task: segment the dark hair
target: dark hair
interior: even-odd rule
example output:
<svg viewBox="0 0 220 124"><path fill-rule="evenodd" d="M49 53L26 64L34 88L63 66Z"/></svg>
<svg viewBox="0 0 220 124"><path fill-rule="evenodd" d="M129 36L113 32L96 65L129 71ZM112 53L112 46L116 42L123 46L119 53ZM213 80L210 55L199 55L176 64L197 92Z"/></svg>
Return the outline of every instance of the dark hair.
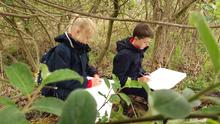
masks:
<svg viewBox="0 0 220 124"><path fill-rule="evenodd" d="M149 26L145 23L141 23L137 24L133 31L133 37L138 37L136 38L140 39L148 37L153 38L153 33Z"/></svg>

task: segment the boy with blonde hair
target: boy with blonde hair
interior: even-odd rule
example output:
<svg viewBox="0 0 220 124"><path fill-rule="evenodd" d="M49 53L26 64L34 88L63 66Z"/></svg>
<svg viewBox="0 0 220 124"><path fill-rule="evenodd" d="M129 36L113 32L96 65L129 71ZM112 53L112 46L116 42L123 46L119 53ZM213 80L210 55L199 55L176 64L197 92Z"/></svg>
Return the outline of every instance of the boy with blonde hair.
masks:
<svg viewBox="0 0 220 124"><path fill-rule="evenodd" d="M55 48L53 52L46 63L48 67L51 72L56 70L59 69L63 69L67 68L72 70L76 72L84 78L83 84L76 80L71 80L58 82L50 84L49 83L49 87L44 87L42 90L42 95L47 96L51 96L56 97L60 99L65 100L70 93L72 91L78 88L87 88L101 84L100 83L100 79L95 69L88 64L89 61L88 56L88 52L91 50L88 44L95 32L95 29L96 25L91 19L82 17L81 17L76 18L71 20L66 32L63 34L55 38L55 41L60 43ZM87 80L87 76L90 76L95 77L91 80Z"/></svg>

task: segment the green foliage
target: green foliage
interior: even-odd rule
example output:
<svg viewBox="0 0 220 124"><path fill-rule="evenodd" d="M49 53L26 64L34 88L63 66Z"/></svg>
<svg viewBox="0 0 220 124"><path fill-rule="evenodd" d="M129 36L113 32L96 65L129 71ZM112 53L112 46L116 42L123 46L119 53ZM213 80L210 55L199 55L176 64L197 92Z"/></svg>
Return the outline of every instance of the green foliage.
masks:
<svg viewBox="0 0 220 124"><path fill-rule="evenodd" d="M172 56L171 60L174 67L178 67L183 65L184 59L182 53L182 48L181 50L182 46L179 44L178 43L175 49L174 54Z"/></svg>
<svg viewBox="0 0 220 124"><path fill-rule="evenodd" d="M9 106L15 106L15 103L10 99L8 97L0 96L0 105Z"/></svg>
<svg viewBox="0 0 220 124"><path fill-rule="evenodd" d="M16 107L12 106L7 106L9 107L6 107L2 109L0 109L0 124L29 124L29 123L25 118L25 117L24 113L20 112Z"/></svg>
<svg viewBox="0 0 220 124"><path fill-rule="evenodd" d="M125 88L142 88L142 87L141 83L135 80L130 80L132 79L128 78L124 87Z"/></svg>
<svg viewBox="0 0 220 124"><path fill-rule="evenodd" d="M105 83L108 88L110 88L110 84L109 80L105 77L103 78Z"/></svg>
<svg viewBox="0 0 220 124"><path fill-rule="evenodd" d="M189 102L188 104L187 98L186 100L183 96L176 92L171 90L159 90L152 93L153 99L153 105L156 110L160 113L166 117L175 118L183 118L187 116L188 116L191 111L192 107L191 106Z"/></svg>
<svg viewBox="0 0 220 124"><path fill-rule="evenodd" d="M98 90L98 94L104 97L105 98L107 98L107 96L99 91Z"/></svg>
<svg viewBox="0 0 220 124"><path fill-rule="evenodd" d="M118 95L114 94L112 94L109 100L111 103L116 104L120 104L120 97Z"/></svg>
<svg viewBox="0 0 220 124"><path fill-rule="evenodd" d="M31 94L34 88L34 81L30 70L27 66L26 64L20 63L15 63L17 64L13 64L5 69L6 74L10 82L13 86L17 88L25 95L27 95Z"/></svg>
<svg viewBox="0 0 220 124"><path fill-rule="evenodd" d="M220 105L215 105L213 106L209 106L211 107L204 108L197 112L200 112L198 113L209 114L219 114L220 110Z"/></svg>
<svg viewBox="0 0 220 124"><path fill-rule="evenodd" d="M46 64L40 64L40 67L42 79L46 79L51 73L50 73L48 68Z"/></svg>
<svg viewBox="0 0 220 124"><path fill-rule="evenodd" d="M82 82L82 78L77 73L67 69L58 70L54 72L50 73L45 65L41 65L43 80L42 86L37 87L36 93L33 93L34 87L34 81L30 70L25 64L21 63L13 64L5 69L7 77L8 77L10 82L14 87L18 89L25 95L29 95L27 103L28 106L25 106L22 110L22 112L16 107L13 101L6 97L0 97L0 104L5 107L0 109L0 124L11 124L9 123L17 124L28 124L29 122L25 119L25 115L23 112L28 112L31 110L37 110L54 114L60 116L62 115L61 119L61 123L73 123L71 122L66 122L66 118L71 117L65 115L69 113L68 112L72 113L72 111L67 111L72 104L73 112L76 119L72 118L78 124L82 123L82 124L86 123L90 124L94 123L96 116L96 104L94 100L91 96L87 91L78 90L69 97L64 106L64 102L56 98L42 98L38 99L38 97L34 94L38 94L43 85L54 82L66 80L78 80ZM90 112L86 117L85 114L88 109ZM63 105L65 111L63 113ZM85 120L81 118L87 117Z"/></svg>
<svg viewBox="0 0 220 124"><path fill-rule="evenodd" d="M70 94L65 102L62 114L60 120L60 124L95 124L96 116L97 113L96 108L96 102L94 98L85 90L80 89L74 91Z"/></svg>
<svg viewBox="0 0 220 124"><path fill-rule="evenodd" d="M119 78L114 78L114 75L113 77L114 83L112 85L113 90L115 93L118 92L119 89L121 89L121 85L118 79Z"/></svg>
<svg viewBox="0 0 220 124"><path fill-rule="evenodd" d="M109 113L105 112L105 115L102 117L101 118L98 112L98 118L99 116L97 124L98 123L99 123L103 122L101 123L106 122L110 119L108 119L108 114Z"/></svg>
<svg viewBox="0 0 220 124"><path fill-rule="evenodd" d="M213 120L212 119L208 119L206 123L207 124L219 124L219 121Z"/></svg>
<svg viewBox="0 0 220 124"><path fill-rule="evenodd" d="M183 84L181 86L185 88L185 87L189 87L191 89L195 91L199 91L206 88L211 84L213 83L213 82L209 80L205 77L203 76L207 74L203 74L203 73L196 76L197 77L189 76L184 82L183 80Z"/></svg>
<svg viewBox="0 0 220 124"><path fill-rule="evenodd" d="M189 99L196 94L195 93L195 92L189 88L185 88L183 91L183 93L182 93L184 97L188 100ZM195 107L200 105L201 103L201 101L199 100L195 100L197 101L194 101L190 103L192 107Z"/></svg>
<svg viewBox="0 0 220 124"><path fill-rule="evenodd" d="M195 25L199 33L199 35L201 39L201 40L205 45L207 49L211 59L213 63L215 68L215 72L218 73L220 69L220 53L218 45L215 38L214 37L210 29L209 28L207 23L204 18L200 13L195 13L195 12L191 14L190 17L191 22Z"/></svg>
<svg viewBox="0 0 220 124"><path fill-rule="evenodd" d="M64 103L63 101L56 98L48 97L49 98L45 98L37 99L34 103L31 108L32 110L36 110L44 112L46 112L54 114L58 116L60 116L62 112L62 110Z"/></svg>
<svg viewBox="0 0 220 124"><path fill-rule="evenodd" d="M116 111L112 111L111 114L111 119L110 117L111 121L115 120L116 121L117 120L128 119L128 117L124 115L123 114L123 109L121 105L118 105L118 111L114 112Z"/></svg>
<svg viewBox="0 0 220 124"><path fill-rule="evenodd" d="M119 93L119 95L121 98L122 99L125 101L128 106L131 104L131 100L127 95L123 93Z"/></svg>
<svg viewBox="0 0 220 124"><path fill-rule="evenodd" d="M75 79L73 80L78 80L82 83L83 82L83 78L77 73L71 70L67 69L59 69L61 70L57 70L48 75L43 81L42 84L47 84L56 82L61 81L67 80L71 80Z"/></svg>

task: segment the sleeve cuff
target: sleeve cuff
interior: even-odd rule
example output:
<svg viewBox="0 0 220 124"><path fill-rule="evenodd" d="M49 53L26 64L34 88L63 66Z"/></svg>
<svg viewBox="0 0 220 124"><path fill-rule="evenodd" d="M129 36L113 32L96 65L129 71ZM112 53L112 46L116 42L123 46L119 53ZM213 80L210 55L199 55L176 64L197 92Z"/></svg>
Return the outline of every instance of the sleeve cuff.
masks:
<svg viewBox="0 0 220 124"><path fill-rule="evenodd" d="M92 80L88 80L87 84L87 88L91 88L92 86Z"/></svg>

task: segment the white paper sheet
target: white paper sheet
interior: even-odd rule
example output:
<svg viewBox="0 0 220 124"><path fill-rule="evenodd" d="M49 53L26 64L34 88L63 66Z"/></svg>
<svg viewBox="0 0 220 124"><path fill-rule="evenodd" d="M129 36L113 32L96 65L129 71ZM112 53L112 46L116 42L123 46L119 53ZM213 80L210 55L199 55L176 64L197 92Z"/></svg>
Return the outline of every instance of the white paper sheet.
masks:
<svg viewBox="0 0 220 124"><path fill-rule="evenodd" d="M155 90L166 89L170 89L172 88L178 83L186 77L186 73L184 73L168 69L162 68L160 68L150 74L150 81L148 82L147 83L151 89Z"/></svg>
<svg viewBox="0 0 220 124"><path fill-rule="evenodd" d="M105 95L109 97L112 96L110 95L114 93L114 92L111 87L110 85L110 89L107 87L103 79L102 80L101 85L95 87L89 88L86 90L95 98L97 105L97 109L99 112L101 117L105 115L105 112L107 112L108 116L109 119L112 107L112 103L108 102L105 105L106 99L107 98L105 98L98 93L99 92L100 92ZM110 80L109 79L110 83L114 83L112 82L114 81ZM88 77L88 79L93 79L90 77ZM104 106L102 105L105 104Z"/></svg>
<svg viewBox="0 0 220 124"><path fill-rule="evenodd" d="M150 74L150 80L148 83L149 87L154 90L166 89L170 89L172 88L178 83L186 77L186 74L184 73L179 72L163 68L160 68ZM89 88L86 90L95 98L97 105L97 109L99 112L101 117L105 115L105 112L107 112L109 119L110 115L112 106L112 103L108 102L103 106L103 105L106 101L106 98L105 98L98 93L99 92L100 92L105 95L109 94L108 96L110 97L114 92L110 85L110 89L107 87L103 79L102 80L101 85L95 87ZM113 80L109 80L111 85L113 83L115 82ZM92 77L88 77L88 79L92 79Z"/></svg>

